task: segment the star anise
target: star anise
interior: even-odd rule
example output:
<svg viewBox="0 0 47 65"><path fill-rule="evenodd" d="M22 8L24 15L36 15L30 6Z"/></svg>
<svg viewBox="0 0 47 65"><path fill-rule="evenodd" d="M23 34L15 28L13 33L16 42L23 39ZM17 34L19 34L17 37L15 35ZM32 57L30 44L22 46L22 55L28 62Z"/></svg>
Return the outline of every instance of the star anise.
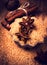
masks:
<svg viewBox="0 0 47 65"><path fill-rule="evenodd" d="M19 33L16 33L16 34L19 39L19 40L23 40L25 43L31 38L29 36L32 31L35 27L33 24L34 20L34 19L29 18L31 17L27 17L27 19L23 18L23 22L18 23L21 25L21 26L19 30Z"/></svg>

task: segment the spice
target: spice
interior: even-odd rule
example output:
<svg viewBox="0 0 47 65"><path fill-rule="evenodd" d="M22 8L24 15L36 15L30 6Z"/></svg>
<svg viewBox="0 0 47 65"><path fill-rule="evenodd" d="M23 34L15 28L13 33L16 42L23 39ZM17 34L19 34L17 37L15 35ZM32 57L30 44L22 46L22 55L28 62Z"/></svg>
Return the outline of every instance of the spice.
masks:
<svg viewBox="0 0 47 65"><path fill-rule="evenodd" d="M21 27L20 28L18 33L16 33L14 34L18 36L16 37L18 37L20 41L24 41L26 43L29 39L30 41L30 37L29 36L32 31L35 27L33 24L34 20L35 19L31 19L30 17L26 17L28 18L26 19L23 18L23 22L21 22L19 23Z"/></svg>

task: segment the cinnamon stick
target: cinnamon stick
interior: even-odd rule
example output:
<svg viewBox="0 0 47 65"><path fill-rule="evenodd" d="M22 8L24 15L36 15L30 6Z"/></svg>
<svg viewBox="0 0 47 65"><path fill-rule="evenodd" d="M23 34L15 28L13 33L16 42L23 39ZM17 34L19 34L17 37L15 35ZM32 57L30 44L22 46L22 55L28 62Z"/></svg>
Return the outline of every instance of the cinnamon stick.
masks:
<svg viewBox="0 0 47 65"><path fill-rule="evenodd" d="M15 19L15 18L20 17L26 14L25 13L22 9L20 10L16 10L12 12L13 13L9 15L9 12L8 15L4 18L9 22L10 22ZM39 7L34 5L33 7L27 8L26 7L27 13L32 12L38 8Z"/></svg>
<svg viewBox="0 0 47 65"><path fill-rule="evenodd" d="M2 19L1 22L2 26L6 28L8 30L10 30L11 27L10 26L5 20L6 19Z"/></svg>

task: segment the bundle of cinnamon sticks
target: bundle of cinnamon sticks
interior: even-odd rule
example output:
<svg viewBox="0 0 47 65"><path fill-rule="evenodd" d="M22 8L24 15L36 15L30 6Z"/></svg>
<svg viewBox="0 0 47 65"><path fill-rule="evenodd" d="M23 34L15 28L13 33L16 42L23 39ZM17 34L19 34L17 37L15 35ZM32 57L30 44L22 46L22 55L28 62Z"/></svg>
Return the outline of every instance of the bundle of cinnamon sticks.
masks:
<svg viewBox="0 0 47 65"><path fill-rule="evenodd" d="M24 15L26 15L24 11L21 9L20 10L18 9L13 11L12 11L7 14L5 18L8 22L10 22L14 19L18 17L20 17ZM38 8L38 6L34 5L31 7L25 8L27 11L27 13L32 12Z"/></svg>
<svg viewBox="0 0 47 65"><path fill-rule="evenodd" d="M16 9L18 10L11 11L8 13L4 19L5 20L1 22L4 27L8 29L10 29L9 25L15 18L20 17L24 15L26 15L25 11L21 9ZM25 8L25 9L27 12L28 13L35 11L38 7L36 4L35 5L31 5Z"/></svg>

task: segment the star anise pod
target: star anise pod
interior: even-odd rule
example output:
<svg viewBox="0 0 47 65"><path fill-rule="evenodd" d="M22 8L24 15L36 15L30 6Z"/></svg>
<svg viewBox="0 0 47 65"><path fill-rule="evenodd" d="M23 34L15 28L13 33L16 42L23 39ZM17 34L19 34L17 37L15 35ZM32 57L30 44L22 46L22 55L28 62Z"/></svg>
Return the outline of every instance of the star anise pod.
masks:
<svg viewBox="0 0 47 65"><path fill-rule="evenodd" d="M16 33L16 34L19 39L19 40L23 40L25 43L30 39L29 36L32 31L33 28L34 30L35 26L33 25L34 19L31 19L31 17L27 17L27 19L23 18L23 22L18 23L21 25L21 26L19 30L19 33Z"/></svg>

